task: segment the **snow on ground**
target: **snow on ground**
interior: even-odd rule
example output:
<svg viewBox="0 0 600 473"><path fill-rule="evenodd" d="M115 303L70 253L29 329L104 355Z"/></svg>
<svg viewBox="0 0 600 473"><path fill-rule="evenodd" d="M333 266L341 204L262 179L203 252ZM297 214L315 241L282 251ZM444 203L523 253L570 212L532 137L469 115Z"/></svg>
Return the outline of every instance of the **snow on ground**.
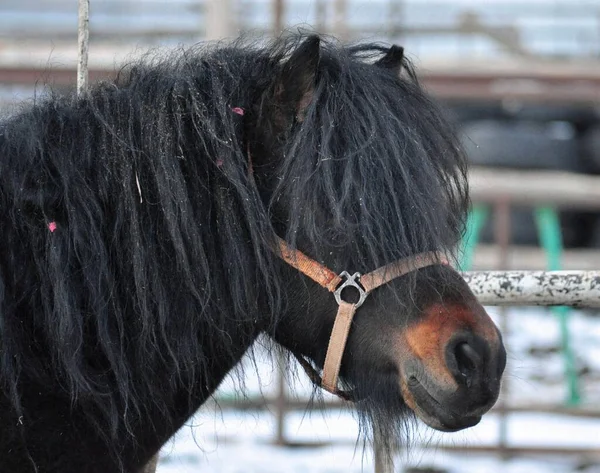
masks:
<svg viewBox="0 0 600 473"><path fill-rule="evenodd" d="M358 432L356 421L348 411L340 410L317 412L295 411L287 415L285 428L288 439L300 442L331 442L323 447L274 447L275 419L271 412L246 412L221 409L211 404L203 408L162 451L158 473L343 473L373 472L374 468L371 452L356 443ZM524 446L594 448L598 454L595 458L561 456L519 457L503 461L497 457L474 452L460 453L443 451L434 447L441 445L472 446L492 446L498 443L501 419L497 413L487 414L477 427L453 434L443 434L422 426L415 433L413 439L414 447L399 455L396 470L405 472L492 473L569 473L573 472L600 473L600 419L577 418L555 414L528 413L512 414L507 417L508 446ZM506 379L507 392L502 397L511 405L539 405L562 404L567 393L563 375L563 358L557 349L560 337L558 321L548 310L518 308L507 311L509 330L505 335L509 357ZM580 377L584 407L597 407L600 399L600 317L596 314L572 312L570 323ZM268 396L276 392L276 384L272 361L259 359L257 368L247 367L244 379L246 393L251 396L261 393ZM310 392L309 382L301 379L293 383L293 391L302 399ZM231 396L239 383L232 377L221 387L219 395ZM493 317L499 322L499 309L490 308ZM428 445L433 448L422 449L419 445Z"/></svg>

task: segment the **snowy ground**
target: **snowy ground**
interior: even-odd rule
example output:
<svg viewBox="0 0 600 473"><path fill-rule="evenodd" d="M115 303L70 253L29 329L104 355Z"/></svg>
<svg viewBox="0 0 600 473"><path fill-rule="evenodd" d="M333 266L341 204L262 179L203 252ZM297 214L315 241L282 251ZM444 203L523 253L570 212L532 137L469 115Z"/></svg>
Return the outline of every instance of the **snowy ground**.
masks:
<svg viewBox="0 0 600 473"><path fill-rule="evenodd" d="M269 412L246 412L218 409L211 405L203 409L163 450L158 473L301 473L354 473L374 471L371 453L355 446L358 429L353 417L347 411L311 412L292 412L287 415L286 434L293 441L332 442L329 446L310 448L272 446L275 428L274 416ZM476 428L453 434L441 434L424 427L419 429L413 439L415 447L400 455L396 467L397 472L506 473L562 473L573 472L600 473L600 419L588 419L549 414L524 413L507 416L508 446L540 446L594 448L598 452L596 457L567 456L523 457L501 461L498 457L476 453L448 453L434 447L445 444L466 446L497 445L500 421L498 414L488 414ZM566 395L566 386L562 374L562 357L557 351L559 336L557 320L547 311L536 309L511 309L508 314L509 331L505 336L509 353L505 399L512 405L562 403ZM584 407L597 407L600 399L600 317L596 314L573 312L570 322L573 344L576 349ZM258 370L248 369L245 378L247 394L273 395L276 388L271 361L259 363ZM296 382L293 390L302 398L309 391L308 383ZM234 391L237 382L230 380L219 390L226 396ZM498 319L498 309L491 308L490 312ZM425 450L419 444L434 446Z"/></svg>

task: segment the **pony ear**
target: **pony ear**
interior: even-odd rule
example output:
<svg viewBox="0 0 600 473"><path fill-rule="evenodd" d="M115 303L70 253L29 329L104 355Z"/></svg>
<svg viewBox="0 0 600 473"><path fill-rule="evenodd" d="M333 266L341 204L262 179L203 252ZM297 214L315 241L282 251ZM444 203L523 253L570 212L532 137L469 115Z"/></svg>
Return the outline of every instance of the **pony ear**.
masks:
<svg viewBox="0 0 600 473"><path fill-rule="evenodd" d="M396 45L392 45L384 56L375 63L376 66L388 69L392 71L395 75L399 75L401 71L403 63L404 57L404 47Z"/></svg>
<svg viewBox="0 0 600 473"><path fill-rule="evenodd" d="M311 35L301 44L297 48L283 66L276 91L277 91L277 97L284 110L294 112L298 120L302 122L306 109L312 101L321 53L320 38L316 35Z"/></svg>

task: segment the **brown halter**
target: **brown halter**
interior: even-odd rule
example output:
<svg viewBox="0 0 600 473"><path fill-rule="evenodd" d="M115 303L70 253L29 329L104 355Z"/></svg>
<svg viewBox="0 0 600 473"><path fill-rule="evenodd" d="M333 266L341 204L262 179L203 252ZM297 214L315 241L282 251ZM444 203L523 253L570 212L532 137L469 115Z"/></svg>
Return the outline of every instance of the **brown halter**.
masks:
<svg viewBox="0 0 600 473"><path fill-rule="evenodd" d="M336 395L345 400L351 400L352 394L337 388L337 382L342 359L350 328L355 312L363 303L371 291L389 282L410 272L429 266L439 264L449 264L444 255L438 252L431 252L423 253L385 265L365 275L358 273L351 275L345 271L338 275L328 268L310 258L298 250L291 249L285 241L278 239L279 249L279 255L284 261L304 274L332 293L339 305L329 342L323 370L321 377L307 360L298 355L294 354L313 382L329 392ZM342 300L341 293L345 287L354 287L359 293L359 300L355 303L350 303Z"/></svg>
<svg viewBox="0 0 600 473"><path fill-rule="evenodd" d="M371 291L389 282L410 272L429 266L439 264L449 264L443 253L437 252L426 252L385 265L365 275L358 273L351 275L345 271L338 275L325 266L312 259L300 251L291 249L285 241L278 237L279 250L278 254L284 261L310 278L329 291L333 293L339 307L329 341L322 377L304 357L293 353L313 383L345 400L351 400L353 394L337 389L337 382L344 350L353 318L356 311L362 304ZM353 287L359 291L359 300L355 303L350 303L342 300L341 293L345 287ZM247 146L248 171L251 178L254 174L249 142ZM243 116L245 112L241 107L233 107L232 112Z"/></svg>

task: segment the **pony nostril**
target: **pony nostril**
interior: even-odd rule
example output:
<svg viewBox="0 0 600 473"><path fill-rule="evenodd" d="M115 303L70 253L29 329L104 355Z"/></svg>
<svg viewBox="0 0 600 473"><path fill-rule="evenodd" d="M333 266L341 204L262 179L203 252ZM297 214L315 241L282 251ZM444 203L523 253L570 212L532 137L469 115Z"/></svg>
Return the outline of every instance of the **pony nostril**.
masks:
<svg viewBox="0 0 600 473"><path fill-rule="evenodd" d="M462 384L466 384L467 388L471 386L474 380L482 370L483 361L483 350L478 345L475 340L465 341L464 339L454 343L450 343L447 348L446 359L449 370L457 381Z"/></svg>
<svg viewBox="0 0 600 473"><path fill-rule="evenodd" d="M481 360L481 358L472 346L465 342L456 345L455 352L455 357L458 371L466 382L468 386Z"/></svg>

